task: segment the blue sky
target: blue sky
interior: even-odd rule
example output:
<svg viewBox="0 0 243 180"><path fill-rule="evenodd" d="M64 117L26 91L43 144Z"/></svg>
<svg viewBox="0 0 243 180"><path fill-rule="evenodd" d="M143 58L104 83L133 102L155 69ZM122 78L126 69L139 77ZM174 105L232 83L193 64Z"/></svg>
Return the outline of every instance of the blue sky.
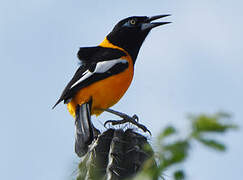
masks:
<svg viewBox="0 0 243 180"><path fill-rule="evenodd" d="M174 23L153 30L148 37L142 47L136 63L134 81L126 94L114 108L131 114L135 113L139 115L141 121L152 131L154 136L166 125L171 124L177 125L183 131L187 130L188 121L185 116L189 113L212 113L223 109L233 114L233 121L242 126L243 73L242 69L243 63L242 47L243 37L242 8L243 2L239 0L229 1L224 0L218 1L214 0L156 1L108 1L54 0L29 0L21 1L13 0L7 1L0 0L0 81L2 81L0 110L1 114L0 127L0 140L1 144L0 153L0 179L65 180L74 178L77 165L79 160L74 153L74 121L67 111L65 106L61 104L54 110L50 109L78 66L76 55L79 46L91 46L100 43L118 21L125 17L133 15L153 15L170 13L174 15L167 19ZM198 144L194 144L192 154L185 166L189 180L240 179L243 159L241 155L243 132L237 131L221 137L229 147L227 153L216 153L207 149L202 149ZM111 115L105 114L93 119L98 127ZM168 179L173 179L168 172Z"/></svg>

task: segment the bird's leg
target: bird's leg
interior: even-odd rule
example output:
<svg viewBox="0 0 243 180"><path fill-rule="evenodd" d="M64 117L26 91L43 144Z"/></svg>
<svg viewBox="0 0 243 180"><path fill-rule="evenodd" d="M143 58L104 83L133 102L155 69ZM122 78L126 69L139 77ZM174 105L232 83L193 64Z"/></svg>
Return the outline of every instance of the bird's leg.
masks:
<svg viewBox="0 0 243 180"><path fill-rule="evenodd" d="M151 132L146 128L147 127L139 123L138 122L139 118L138 117L135 113L132 117L124 113L110 109L109 108L107 109L102 109L105 111L116 115L122 118L122 120L109 120L104 123L105 127L107 125L105 124L112 123L110 124L115 125L127 123L131 123L135 125L139 128L143 130L144 132L148 132L147 131L151 134Z"/></svg>

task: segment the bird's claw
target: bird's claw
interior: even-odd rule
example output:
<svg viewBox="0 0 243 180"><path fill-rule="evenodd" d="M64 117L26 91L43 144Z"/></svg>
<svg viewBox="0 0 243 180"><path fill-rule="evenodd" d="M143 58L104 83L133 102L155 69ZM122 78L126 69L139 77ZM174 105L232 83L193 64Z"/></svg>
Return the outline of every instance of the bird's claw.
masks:
<svg viewBox="0 0 243 180"><path fill-rule="evenodd" d="M130 119L114 120L109 120L104 123L105 128L107 124L110 123L113 125L117 125L127 123L131 123L133 124L144 131L144 132L148 132L151 136L151 132L147 129L147 127L139 123L138 122L138 117L135 115Z"/></svg>
<svg viewBox="0 0 243 180"><path fill-rule="evenodd" d="M139 122L139 118L135 113L132 117L135 121Z"/></svg>
<svg viewBox="0 0 243 180"><path fill-rule="evenodd" d="M151 135L152 135L150 130L147 129L147 127L141 124L138 123L134 125L138 126L137 127L141 129L145 132L147 132Z"/></svg>
<svg viewBox="0 0 243 180"><path fill-rule="evenodd" d="M116 125L126 123L124 120L107 120L104 124L105 128L107 124L110 123L113 125Z"/></svg>
<svg viewBox="0 0 243 180"><path fill-rule="evenodd" d="M139 120L139 119L137 115L135 113L132 117L124 113L110 109L100 109L116 115L122 118L121 120L109 120L104 123L105 128L107 124L110 123L113 125L115 125L127 123L131 123L133 124L144 131L144 132L148 132L151 136L151 132L143 125L139 123L138 124Z"/></svg>

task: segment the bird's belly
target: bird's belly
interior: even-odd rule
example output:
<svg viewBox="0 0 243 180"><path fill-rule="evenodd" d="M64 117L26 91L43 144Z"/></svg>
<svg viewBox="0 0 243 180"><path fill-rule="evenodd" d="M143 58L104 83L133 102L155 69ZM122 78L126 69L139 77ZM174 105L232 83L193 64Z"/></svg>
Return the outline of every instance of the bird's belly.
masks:
<svg viewBox="0 0 243 180"><path fill-rule="evenodd" d="M106 109L112 106L117 103L124 94L128 88L132 80L133 76L133 69L130 65L130 68L127 69L123 72L118 74L96 82L80 90L71 101L67 106L70 113L75 117L75 113L76 105L78 104L82 104L88 102L92 97L92 105L91 114L99 115L104 111L100 109Z"/></svg>

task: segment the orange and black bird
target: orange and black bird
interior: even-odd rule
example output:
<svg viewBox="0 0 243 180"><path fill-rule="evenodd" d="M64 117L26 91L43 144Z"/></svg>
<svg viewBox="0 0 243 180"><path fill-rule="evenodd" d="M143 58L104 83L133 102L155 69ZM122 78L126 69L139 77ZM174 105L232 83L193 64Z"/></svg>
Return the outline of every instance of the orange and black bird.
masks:
<svg viewBox="0 0 243 180"><path fill-rule="evenodd" d="M79 67L73 77L63 91L57 102L53 107L53 108L62 101L67 104L68 109L71 115L75 118L76 130L76 141L75 149L78 154L81 156L82 152L77 152L81 147L76 147L76 146L84 144L90 144L93 139L95 129L91 121L91 115L98 115L105 111L107 111L117 115L123 118L119 123L123 123L128 121L138 125L146 131L145 127L137 123L136 116L131 117L123 113L109 109L112 106L118 102L127 90L133 78L134 71L134 67L140 48L149 32L155 27L171 23L169 22L153 22L151 21L170 16L167 14L165 15L159 15L150 17L144 16L134 16L126 18L117 23L113 29L98 46L90 47L81 47L77 54L78 57L81 62Z"/></svg>

